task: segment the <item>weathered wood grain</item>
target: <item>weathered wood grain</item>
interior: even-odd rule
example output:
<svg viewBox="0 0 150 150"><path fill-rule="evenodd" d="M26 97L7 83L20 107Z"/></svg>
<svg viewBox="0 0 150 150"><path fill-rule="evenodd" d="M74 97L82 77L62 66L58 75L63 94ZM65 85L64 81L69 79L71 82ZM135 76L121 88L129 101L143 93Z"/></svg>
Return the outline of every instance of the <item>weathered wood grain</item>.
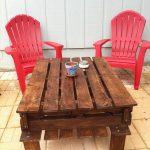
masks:
<svg viewBox="0 0 150 150"><path fill-rule="evenodd" d="M53 129L51 130L46 130L45 133L44 140L57 140L58 138L58 129Z"/></svg>
<svg viewBox="0 0 150 150"><path fill-rule="evenodd" d="M60 105L60 109L63 110L71 110L76 108L75 99L74 90L73 83L73 79L70 77L65 76L67 75L67 72L65 67L65 63L71 60L68 58L63 58L62 60L61 71L62 75L61 76L61 94Z"/></svg>
<svg viewBox="0 0 150 150"><path fill-rule="evenodd" d="M50 66L50 68L48 78L46 91L44 100L43 111L46 112L51 112L58 111L59 95L59 86L60 70L60 60L58 59L52 59Z"/></svg>
<svg viewBox="0 0 150 150"><path fill-rule="evenodd" d="M93 109L93 105L92 101L88 87L88 86L85 75L83 71L83 69L79 68L78 67L77 73L77 77L74 78L75 82L76 93L77 95L78 109ZM71 60L78 62L80 61L80 58L74 58Z"/></svg>
<svg viewBox="0 0 150 150"><path fill-rule="evenodd" d="M41 60L37 61L37 64L35 68L34 69L33 75L29 81L28 85L21 101L17 110L17 112L38 112L40 107L41 100L44 88L46 75L47 74L47 70L49 62L49 60L47 59L45 60Z"/></svg>
<svg viewBox="0 0 150 150"><path fill-rule="evenodd" d="M98 75L91 59L86 57L85 57L81 59L88 61L89 65L90 65L89 68L85 69L86 75L87 75L91 90L93 94L94 99L96 106L97 109L101 108L105 108L112 107L111 100L107 94L107 92L105 90L101 80L100 79Z"/></svg>
<svg viewBox="0 0 150 150"><path fill-rule="evenodd" d="M60 129L60 138L59 136L60 140L62 138L66 138L73 137L73 129L68 129L70 128L66 129Z"/></svg>
<svg viewBox="0 0 150 150"><path fill-rule="evenodd" d="M119 78L115 76L111 68L108 64L104 59L105 58L93 58L94 60L94 62L104 83L107 88L108 91L112 99L115 106L116 107L123 107L136 105L136 103L126 89L122 83L119 79Z"/></svg>

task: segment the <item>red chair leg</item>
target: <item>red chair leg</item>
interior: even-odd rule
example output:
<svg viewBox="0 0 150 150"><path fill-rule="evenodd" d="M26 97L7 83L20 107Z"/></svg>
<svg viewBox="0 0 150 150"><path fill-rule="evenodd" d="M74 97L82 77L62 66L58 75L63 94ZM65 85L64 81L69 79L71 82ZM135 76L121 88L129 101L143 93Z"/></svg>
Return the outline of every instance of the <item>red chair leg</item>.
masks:
<svg viewBox="0 0 150 150"><path fill-rule="evenodd" d="M23 94L25 90L26 86L25 81L25 75L21 74L19 74L17 73L20 86L22 93Z"/></svg>
<svg viewBox="0 0 150 150"><path fill-rule="evenodd" d="M142 71L142 66L138 66L136 65L134 73L134 89L137 90L139 89L140 80Z"/></svg>

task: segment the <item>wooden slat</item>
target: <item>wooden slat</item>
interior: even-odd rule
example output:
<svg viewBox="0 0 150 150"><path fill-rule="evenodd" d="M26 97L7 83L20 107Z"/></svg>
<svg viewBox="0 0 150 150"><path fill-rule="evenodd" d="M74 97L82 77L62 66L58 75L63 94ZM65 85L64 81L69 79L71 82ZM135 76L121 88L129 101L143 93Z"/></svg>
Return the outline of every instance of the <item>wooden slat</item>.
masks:
<svg viewBox="0 0 150 150"><path fill-rule="evenodd" d="M98 75L91 59L86 57L85 57L81 59L86 60L87 60L89 64L90 65L88 69L85 69L88 79L93 95L96 105L96 108L105 108L110 107L112 106L111 101L111 100L108 96L103 86L102 82L98 76Z"/></svg>
<svg viewBox="0 0 150 150"><path fill-rule="evenodd" d="M104 81L104 85L105 84L110 95L113 100L113 102L116 108L117 107L121 107L119 106L123 107L136 105L136 103L130 95L122 83L119 79L120 78L116 77L112 71L111 67L110 67L104 59L105 58L93 58L97 68L100 74L103 81Z"/></svg>
<svg viewBox="0 0 150 150"><path fill-rule="evenodd" d="M60 138L64 138L73 137L73 129L60 129Z"/></svg>
<svg viewBox="0 0 150 150"><path fill-rule="evenodd" d="M22 133L20 139L21 142L26 142L33 141L31 142L38 141L39 141L41 137L41 131L37 130L38 131L32 131L28 132L26 131L22 131Z"/></svg>
<svg viewBox="0 0 150 150"><path fill-rule="evenodd" d="M47 73L47 69L49 61L49 59L39 59L37 62L35 68L34 66L33 74L41 74L46 75Z"/></svg>
<svg viewBox="0 0 150 150"><path fill-rule="evenodd" d="M78 68L77 73L77 77L75 79L75 83L77 96L78 108L81 109L93 109L93 105L91 97L89 91L88 86L84 73L82 69ZM71 60L78 62L81 60L78 58L74 58Z"/></svg>
<svg viewBox="0 0 150 150"><path fill-rule="evenodd" d="M93 132L94 136L98 137L98 136L100 137L104 137L108 136L107 130L106 127L97 127L93 129L94 134Z"/></svg>
<svg viewBox="0 0 150 150"><path fill-rule="evenodd" d="M71 60L68 58L63 58L62 61L61 69L62 68L61 74L62 72L61 79L61 94L60 105L60 109L63 110L68 110L75 109L76 107L74 94L73 79L69 77L66 77L67 72L66 74L65 62L67 62Z"/></svg>
<svg viewBox="0 0 150 150"><path fill-rule="evenodd" d="M48 64L49 64L49 60L44 60L46 61L39 60L37 63L35 68L34 71L33 75L29 81L29 83L27 87L23 97L21 101L17 110L17 112L38 112L40 107L40 103L41 101L42 95L44 88L45 80L47 72Z"/></svg>
<svg viewBox="0 0 150 150"><path fill-rule="evenodd" d="M58 129L53 129L55 130L46 130L45 133L44 140L57 140L58 138Z"/></svg>
<svg viewBox="0 0 150 150"><path fill-rule="evenodd" d="M60 70L60 60L58 59L52 59L52 61L50 65L49 75L48 78L47 89L45 95L43 109L44 112L51 112L58 111L59 94L59 86Z"/></svg>
<svg viewBox="0 0 150 150"><path fill-rule="evenodd" d="M79 128L78 127L77 132L78 137L91 136L93 136L93 129L91 128Z"/></svg>

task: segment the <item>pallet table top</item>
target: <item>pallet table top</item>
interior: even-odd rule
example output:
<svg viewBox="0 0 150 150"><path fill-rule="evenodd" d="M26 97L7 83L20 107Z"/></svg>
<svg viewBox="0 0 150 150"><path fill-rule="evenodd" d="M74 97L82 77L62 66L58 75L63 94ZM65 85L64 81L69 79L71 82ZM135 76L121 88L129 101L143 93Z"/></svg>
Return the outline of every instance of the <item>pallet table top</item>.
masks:
<svg viewBox="0 0 150 150"><path fill-rule="evenodd" d="M29 80L26 90L17 110L18 113L34 113L38 112L51 113L64 111L91 110L96 110L112 108L118 108L131 107L137 104L132 98L117 76L114 73L111 68L103 58L93 58L85 57L81 60L87 60L90 64L88 69L82 69L78 68L76 77L67 77L66 74L65 62L70 61L70 58L63 58L61 62L59 59L53 59L50 62L49 59L42 59L38 61L34 69L32 76ZM81 58L74 58L71 60L79 62Z"/></svg>

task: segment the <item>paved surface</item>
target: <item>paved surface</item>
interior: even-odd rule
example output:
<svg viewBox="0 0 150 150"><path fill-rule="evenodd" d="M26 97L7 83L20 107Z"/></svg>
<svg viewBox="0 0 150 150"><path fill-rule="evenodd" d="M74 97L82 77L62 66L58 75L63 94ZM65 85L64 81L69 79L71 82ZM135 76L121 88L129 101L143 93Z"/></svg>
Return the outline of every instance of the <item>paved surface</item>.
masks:
<svg viewBox="0 0 150 150"><path fill-rule="evenodd" d="M140 89L136 91L133 89L133 79L132 75L129 71L121 69L114 69L114 70L126 87L138 104L138 106L134 107L132 120L132 124L130 127L132 135L127 136L125 148L127 150L150 150L150 66L143 67L143 71ZM22 97L15 72L0 72L0 150L24 150L22 143L19 142L21 132L20 127L20 120L19 116L16 112L17 107ZM77 139L73 138L59 140L53 141L47 141L41 140L41 144L42 150L80 150L108 150L109 146L110 133L108 137L99 138L95 138L89 137Z"/></svg>

